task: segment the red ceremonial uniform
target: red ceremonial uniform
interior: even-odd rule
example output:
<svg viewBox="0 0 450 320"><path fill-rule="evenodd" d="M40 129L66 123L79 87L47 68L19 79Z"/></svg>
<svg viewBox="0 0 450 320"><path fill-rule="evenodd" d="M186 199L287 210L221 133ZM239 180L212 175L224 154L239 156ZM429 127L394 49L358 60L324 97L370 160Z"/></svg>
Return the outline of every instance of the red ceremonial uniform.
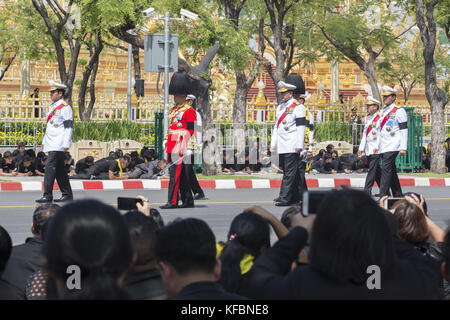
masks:
<svg viewBox="0 0 450 320"><path fill-rule="evenodd" d="M191 106L186 103L179 105L175 106L169 115L169 127L167 139L166 150L168 156L168 160L171 161L171 154L177 154L181 156L186 154L187 150L191 148L189 141L194 132L194 125L197 119L196 112ZM195 134L193 138L195 141Z"/></svg>

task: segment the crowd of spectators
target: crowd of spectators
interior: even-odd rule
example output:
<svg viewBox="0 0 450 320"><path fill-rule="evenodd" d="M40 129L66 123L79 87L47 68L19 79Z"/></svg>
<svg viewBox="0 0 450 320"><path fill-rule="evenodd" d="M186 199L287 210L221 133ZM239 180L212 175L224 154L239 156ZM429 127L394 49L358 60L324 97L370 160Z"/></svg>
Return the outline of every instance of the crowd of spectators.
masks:
<svg viewBox="0 0 450 320"><path fill-rule="evenodd" d="M421 195L410 193L396 203L390 211L384 209L383 199L378 203L361 191L349 189L331 190L322 201L316 214L303 215L300 207L289 207L279 219L262 207L254 206L246 209L232 219L226 239L218 240L206 222L196 218L178 218L166 224L157 210L151 208L147 199L141 196L135 210L122 213L113 207L96 200L80 200L69 203L62 207L46 204L39 207L33 213L31 229L33 236L20 245L13 246L8 231L0 226L0 299L150 299L227 300L250 299L449 299L448 281L450 277L450 232L446 234L430 219L426 202ZM70 286L68 267L79 267L79 285ZM371 271L374 266L378 268L382 286L370 286ZM271 229L279 239L271 245Z"/></svg>

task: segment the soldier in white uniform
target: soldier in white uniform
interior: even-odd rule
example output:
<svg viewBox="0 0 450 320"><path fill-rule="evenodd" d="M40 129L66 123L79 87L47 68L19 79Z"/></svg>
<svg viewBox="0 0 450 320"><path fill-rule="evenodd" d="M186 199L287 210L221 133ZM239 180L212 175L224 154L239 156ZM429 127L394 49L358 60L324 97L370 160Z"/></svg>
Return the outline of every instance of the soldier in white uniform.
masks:
<svg viewBox="0 0 450 320"><path fill-rule="evenodd" d="M192 192L195 200L202 200L206 199L205 195L199 183L195 174L193 166L195 162L195 156L193 153L190 158L190 162L185 164L185 171L187 178L190 183ZM202 123L201 116L197 110L195 101L196 97L191 94L187 95L186 102L190 105L196 110L197 120L194 126L197 137L197 150L194 151L194 153L201 152L202 142Z"/></svg>
<svg viewBox="0 0 450 320"><path fill-rule="evenodd" d="M406 155L408 135L407 122L407 115L405 109L395 107L396 94L396 90L384 85L381 93L385 107L382 109L378 125L380 134L378 151L382 160L382 168L380 186L380 197L387 195L391 187L394 197L402 197L402 192L397 172L395 161L397 155Z"/></svg>
<svg viewBox="0 0 450 320"><path fill-rule="evenodd" d="M382 103L369 95L366 99L366 103L368 115L364 119L365 124L360 145L359 144L358 156L366 155L369 163L369 170L365 182L364 191L371 195L371 191L375 181L380 185L381 169L379 162L380 156L378 152L378 148L379 136L378 132L379 128L376 126L379 124L380 114L379 110Z"/></svg>
<svg viewBox="0 0 450 320"><path fill-rule="evenodd" d="M73 199L73 195L68 176L64 164L64 154L69 148L71 144L73 125L73 114L72 107L65 102L63 98L67 86L51 81L50 82L50 90L51 98L53 102L47 115L47 124L45 134L41 148L48 156L45 169L44 184L44 194L42 198L35 201L39 203L44 203L53 201L53 187L55 178L62 193L62 197L54 202L61 202L68 201Z"/></svg>
<svg viewBox="0 0 450 320"><path fill-rule="evenodd" d="M311 114L309 113L304 105L306 99L310 97L309 93L305 91L305 86L304 82L302 78L299 74L293 73L288 75L286 79L286 83L296 86L296 89L293 90L293 97L298 101L299 107L304 108L305 112L305 117L306 121L304 139L304 147L301 153L299 164L299 174L298 193L301 200L302 198L303 192L308 190L305 176L306 170L306 163L305 159L306 153L312 147L310 138L311 138L310 124Z"/></svg>
<svg viewBox="0 0 450 320"><path fill-rule="evenodd" d="M281 81L278 84L278 90L282 95L282 103L278 106L276 114L276 122L272 133L271 144L271 153L276 149L279 155L280 165L283 170L283 177L279 197L276 199L275 206L288 206L299 202L300 198L298 185L300 182L300 154L304 148L304 144L306 121L306 112L304 106L294 99L293 92L297 87Z"/></svg>

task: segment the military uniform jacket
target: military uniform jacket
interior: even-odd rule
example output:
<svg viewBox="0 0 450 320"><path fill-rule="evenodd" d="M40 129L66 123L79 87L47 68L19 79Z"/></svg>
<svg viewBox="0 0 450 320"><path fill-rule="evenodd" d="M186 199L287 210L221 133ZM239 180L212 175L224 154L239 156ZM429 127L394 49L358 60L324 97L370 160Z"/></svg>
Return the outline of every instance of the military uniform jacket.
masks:
<svg viewBox="0 0 450 320"><path fill-rule="evenodd" d="M379 112L372 114L368 114L365 118L365 124L364 129L362 134L362 138L361 142L359 146L359 151L363 152L367 155L371 155L374 154L374 149L378 149L379 137L379 124L380 126L379 117ZM377 119L378 116L378 120Z"/></svg>
<svg viewBox="0 0 450 320"><path fill-rule="evenodd" d="M382 110L378 125L380 129L380 134L378 146L379 146L379 153L383 153L403 150L407 150L408 131L407 126L407 116L406 112L403 108L399 108L394 112L390 112L395 108L396 108L395 104L390 104L392 105L386 107ZM383 122L386 116L388 117L386 122L385 122L383 126Z"/></svg>
<svg viewBox="0 0 450 320"><path fill-rule="evenodd" d="M50 106L50 110L47 115L48 120L47 124L44 138L42 143L44 146L43 152L58 151L63 151L63 148L69 148L71 144L72 135L73 127L73 112L71 106L66 103L63 99L61 99ZM64 106L60 109L59 109L62 103Z"/></svg>
<svg viewBox="0 0 450 320"><path fill-rule="evenodd" d="M167 139L166 150L168 155L175 153L181 155L185 155L188 149L195 150L196 148L196 144L195 135L193 135L195 123L197 119L196 111L186 103L184 104L175 106L169 114L169 127Z"/></svg>
<svg viewBox="0 0 450 320"><path fill-rule="evenodd" d="M275 126L272 133L271 146L273 148L277 148L278 154L294 153L296 148L304 149L304 144L306 121L306 111L304 106L292 98L288 101L279 105L277 109ZM282 121L279 121L285 112L286 115Z"/></svg>

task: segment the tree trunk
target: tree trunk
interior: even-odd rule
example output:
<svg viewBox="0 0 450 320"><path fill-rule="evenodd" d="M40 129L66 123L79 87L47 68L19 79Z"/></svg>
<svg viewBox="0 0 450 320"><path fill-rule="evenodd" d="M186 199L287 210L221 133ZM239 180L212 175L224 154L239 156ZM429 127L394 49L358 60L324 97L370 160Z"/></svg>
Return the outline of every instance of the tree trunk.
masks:
<svg viewBox="0 0 450 320"><path fill-rule="evenodd" d="M0 81L1 81L8 70L10 66L11 66L17 55L17 53L14 53L13 57L9 60L5 68L1 71L0 76Z"/></svg>
<svg viewBox="0 0 450 320"><path fill-rule="evenodd" d="M376 74L375 69L375 59L372 57L370 57L368 62L365 64L364 73L368 81L372 91L372 96L379 101L382 101L378 86Z"/></svg>
<svg viewBox="0 0 450 320"><path fill-rule="evenodd" d="M102 41L98 33L96 33L94 43L94 50L92 50L92 44L89 49L90 51L90 58L88 63L83 73L78 100L78 104L80 117L82 121L89 121L91 114L95 101L95 79L98 68L100 54L104 46ZM87 110L85 106L86 104L86 93L89 80L90 80L90 94L91 100L89 104Z"/></svg>
<svg viewBox="0 0 450 320"><path fill-rule="evenodd" d="M233 105L233 128L234 144L233 148L237 148L239 152L243 152L246 144L246 137L245 133L246 125L246 114L247 98L247 94L249 90L246 86L245 75L241 72L240 74L236 74L236 90Z"/></svg>
<svg viewBox="0 0 450 320"><path fill-rule="evenodd" d="M424 0L416 0L416 19L420 32L422 41L424 45L423 54L425 62L425 90L427 99L430 105L432 116L431 145L431 171L435 173L445 173L445 150L444 141L445 135L444 112L445 106L448 102L444 92L438 88L437 84L436 73L434 58L434 54L436 43L436 25L434 19L433 11L435 6L439 0L435 0L426 3L426 16L427 20L425 23Z"/></svg>

